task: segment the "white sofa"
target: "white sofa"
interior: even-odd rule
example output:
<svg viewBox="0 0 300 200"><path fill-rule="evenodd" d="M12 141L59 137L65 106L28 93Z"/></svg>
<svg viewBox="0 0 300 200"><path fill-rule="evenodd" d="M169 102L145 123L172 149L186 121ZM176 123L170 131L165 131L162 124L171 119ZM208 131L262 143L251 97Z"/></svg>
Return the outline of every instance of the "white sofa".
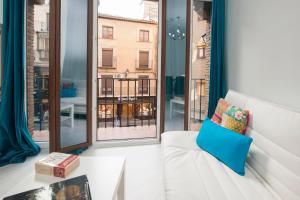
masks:
<svg viewBox="0 0 300 200"><path fill-rule="evenodd" d="M234 105L249 109L252 115L248 129L246 134L254 139L249 152L245 170L246 172L245 176L240 176L206 152L202 151L196 144L196 140L197 132L183 131L166 132L162 136L162 146L164 165L165 194L167 200L259 200L263 199L270 200L278 199L293 200L300 199L300 113L294 112L277 105L276 105L243 95L233 91L229 91L226 97L227 101Z"/></svg>

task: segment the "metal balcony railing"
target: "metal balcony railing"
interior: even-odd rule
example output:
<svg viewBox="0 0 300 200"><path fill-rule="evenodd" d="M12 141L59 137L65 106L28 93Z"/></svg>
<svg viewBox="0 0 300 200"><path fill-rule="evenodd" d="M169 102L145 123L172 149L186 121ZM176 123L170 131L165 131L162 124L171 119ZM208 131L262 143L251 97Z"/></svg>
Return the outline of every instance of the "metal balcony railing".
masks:
<svg viewBox="0 0 300 200"><path fill-rule="evenodd" d="M35 74L34 77L34 88L33 92L34 102L34 116L36 120L34 121L37 122L39 125L39 130L42 130L43 124L44 123L46 122L44 118L45 113L48 111L49 107L49 89L48 91L49 83L49 76L47 75L40 75Z"/></svg>
<svg viewBox="0 0 300 200"><path fill-rule="evenodd" d="M156 125L157 98L156 100L157 86L157 79L143 78L98 78L97 103L98 127L123 127L151 125Z"/></svg>
<svg viewBox="0 0 300 200"><path fill-rule="evenodd" d="M191 102L191 118L195 119L193 120L199 120L200 122L205 118L201 116L207 111L207 108L204 107L203 102L203 98L208 96L206 95L208 95L206 91L207 89L207 81L204 79L192 79L191 82L191 98L190 96Z"/></svg>

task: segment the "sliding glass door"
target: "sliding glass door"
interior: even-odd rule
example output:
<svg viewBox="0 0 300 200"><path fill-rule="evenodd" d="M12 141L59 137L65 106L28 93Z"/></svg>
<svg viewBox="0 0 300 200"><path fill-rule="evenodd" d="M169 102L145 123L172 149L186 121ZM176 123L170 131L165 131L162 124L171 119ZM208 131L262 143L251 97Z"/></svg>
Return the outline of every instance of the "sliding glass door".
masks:
<svg viewBox="0 0 300 200"><path fill-rule="evenodd" d="M53 52L54 57L50 59L53 76L51 78L51 87L55 95L53 101L51 98L52 110L51 114L55 117L53 121L54 131L51 148L52 151L69 151L82 147L86 147L91 144L91 89L92 79L91 81L92 53L92 8L93 0L58 0L51 3L55 10L52 17L56 21L53 25L52 35L55 39L55 44L53 44L56 53Z"/></svg>
<svg viewBox="0 0 300 200"><path fill-rule="evenodd" d="M191 45L190 54L191 52L190 60L191 58L190 67L191 71L190 90L190 125L189 129L195 131L199 130L200 126L203 121L207 117L208 105L209 85L210 63L210 45L211 15L212 1L192 0L191 21L192 19L191 28Z"/></svg>
<svg viewBox="0 0 300 200"><path fill-rule="evenodd" d="M176 130L187 130L188 128L189 86L189 38L189 16L190 0L163 0L163 11L162 52L162 63L161 74L162 78L161 87L162 88L161 95L161 106L162 110L161 121L161 132Z"/></svg>
<svg viewBox="0 0 300 200"><path fill-rule="evenodd" d="M161 94L161 107L164 112L161 116L161 132L176 130L199 130L202 122L207 116L208 105L209 85L210 57L210 28L212 2L208 0L164 0L163 5L162 62L161 75L162 73Z"/></svg>

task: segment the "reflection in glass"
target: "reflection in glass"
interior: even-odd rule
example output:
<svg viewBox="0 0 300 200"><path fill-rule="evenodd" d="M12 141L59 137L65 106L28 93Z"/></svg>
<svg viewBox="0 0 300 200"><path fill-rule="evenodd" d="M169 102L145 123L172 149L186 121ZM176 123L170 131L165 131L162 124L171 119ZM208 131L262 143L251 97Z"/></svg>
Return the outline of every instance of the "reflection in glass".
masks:
<svg viewBox="0 0 300 200"><path fill-rule="evenodd" d="M178 130L184 130L184 104L185 106L184 97L185 93L184 89L185 75L185 60L186 42L185 38L186 34L186 8L187 4L186 0L167 0L167 7L166 38L166 75L165 79L166 83L165 116L165 131Z"/></svg>
<svg viewBox="0 0 300 200"><path fill-rule="evenodd" d="M32 59L26 59L26 65L27 87L26 91L27 99L27 107L28 127L31 133L34 140L38 142L45 142L49 141L49 72L49 14L50 10L49 1L44 2L39 4L34 4L34 19L33 24L28 24L26 32L27 52L27 57ZM32 12L31 8L26 12Z"/></svg>
<svg viewBox="0 0 300 200"><path fill-rule="evenodd" d="M87 114L87 107L86 103L87 95L86 89L87 85L87 21L88 0L63 0L61 3L61 75L60 90L61 102L60 109L61 117L60 115L61 127L61 148L87 142L87 137L86 131L87 124L86 120Z"/></svg>
<svg viewBox="0 0 300 200"><path fill-rule="evenodd" d="M210 57L210 31L211 9L211 2L200 0L193 0L192 21L192 28L191 61L191 65L190 96L190 129L195 131L199 130L201 122L206 119L208 107L209 83Z"/></svg>

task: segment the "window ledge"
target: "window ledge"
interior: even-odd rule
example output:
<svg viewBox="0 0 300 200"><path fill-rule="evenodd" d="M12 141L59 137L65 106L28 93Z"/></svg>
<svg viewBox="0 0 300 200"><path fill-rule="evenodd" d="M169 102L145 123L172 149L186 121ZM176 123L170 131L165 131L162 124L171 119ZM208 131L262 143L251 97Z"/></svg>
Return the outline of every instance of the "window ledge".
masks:
<svg viewBox="0 0 300 200"><path fill-rule="evenodd" d="M101 37L98 39L109 40L115 40L115 38L105 38Z"/></svg>
<svg viewBox="0 0 300 200"><path fill-rule="evenodd" d="M144 70L149 71L153 69L151 68L142 68L136 67L136 70Z"/></svg>
<svg viewBox="0 0 300 200"><path fill-rule="evenodd" d="M117 67L112 67L102 66L97 67L100 69L117 69Z"/></svg>

